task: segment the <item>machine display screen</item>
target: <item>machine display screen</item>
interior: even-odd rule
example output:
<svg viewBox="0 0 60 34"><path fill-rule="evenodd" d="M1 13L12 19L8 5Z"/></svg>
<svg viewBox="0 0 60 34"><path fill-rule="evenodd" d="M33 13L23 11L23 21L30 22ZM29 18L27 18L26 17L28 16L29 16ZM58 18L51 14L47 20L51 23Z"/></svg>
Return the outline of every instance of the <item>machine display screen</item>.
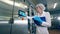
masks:
<svg viewBox="0 0 60 34"><path fill-rule="evenodd" d="M24 11L20 10L18 12L19 17L25 17L26 15Z"/></svg>

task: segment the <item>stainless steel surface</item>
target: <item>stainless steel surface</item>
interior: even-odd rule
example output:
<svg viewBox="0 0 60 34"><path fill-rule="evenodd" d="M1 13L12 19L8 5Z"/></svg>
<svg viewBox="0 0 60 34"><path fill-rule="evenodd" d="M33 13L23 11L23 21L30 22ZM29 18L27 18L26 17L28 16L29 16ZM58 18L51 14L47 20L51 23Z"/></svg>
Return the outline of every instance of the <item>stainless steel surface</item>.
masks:
<svg viewBox="0 0 60 34"><path fill-rule="evenodd" d="M12 26L12 34L28 34L28 21L26 20L15 20L14 24Z"/></svg>
<svg viewBox="0 0 60 34"><path fill-rule="evenodd" d="M10 24L4 24L0 23L0 34L10 34Z"/></svg>
<svg viewBox="0 0 60 34"><path fill-rule="evenodd" d="M28 25L24 25L20 24L21 25L13 24L12 30L12 34L28 34Z"/></svg>
<svg viewBox="0 0 60 34"><path fill-rule="evenodd" d="M12 17L13 4L14 0L0 0L0 20L9 20ZM27 4L29 5L28 3L27 0L26 0L26 2L24 3L24 1L23 0L15 0L15 5L14 5L14 14L13 17L17 18L18 17L18 11L19 9L24 10L24 7L26 7ZM22 6L24 6L22 7ZM25 5L26 4L26 5Z"/></svg>
<svg viewBox="0 0 60 34"><path fill-rule="evenodd" d="M0 21L0 34L10 34L10 24L8 24L8 21Z"/></svg>
<svg viewBox="0 0 60 34"><path fill-rule="evenodd" d="M17 20L17 22L16 20L14 24L12 24L12 29L11 33L14 34L28 34L28 21L26 20ZM8 21L0 21L0 34L10 34L11 23L10 25L8 22Z"/></svg>

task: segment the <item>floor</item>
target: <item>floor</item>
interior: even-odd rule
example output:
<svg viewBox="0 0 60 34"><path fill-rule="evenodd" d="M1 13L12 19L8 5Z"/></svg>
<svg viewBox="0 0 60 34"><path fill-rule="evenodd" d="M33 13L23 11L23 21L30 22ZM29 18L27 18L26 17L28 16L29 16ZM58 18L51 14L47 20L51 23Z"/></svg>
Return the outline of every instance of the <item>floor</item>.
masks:
<svg viewBox="0 0 60 34"><path fill-rule="evenodd" d="M57 29L53 30L49 30L49 33L52 34L60 34L60 30L55 30Z"/></svg>

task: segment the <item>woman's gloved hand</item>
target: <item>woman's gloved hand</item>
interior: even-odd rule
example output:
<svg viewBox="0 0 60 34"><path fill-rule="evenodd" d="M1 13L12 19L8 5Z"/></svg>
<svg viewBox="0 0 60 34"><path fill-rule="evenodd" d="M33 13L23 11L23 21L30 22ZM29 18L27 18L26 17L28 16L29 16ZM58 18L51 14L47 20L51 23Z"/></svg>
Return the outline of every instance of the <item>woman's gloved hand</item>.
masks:
<svg viewBox="0 0 60 34"><path fill-rule="evenodd" d="M42 21L40 17L36 16L35 16L31 19L33 19L35 24L40 25L41 25L43 21Z"/></svg>

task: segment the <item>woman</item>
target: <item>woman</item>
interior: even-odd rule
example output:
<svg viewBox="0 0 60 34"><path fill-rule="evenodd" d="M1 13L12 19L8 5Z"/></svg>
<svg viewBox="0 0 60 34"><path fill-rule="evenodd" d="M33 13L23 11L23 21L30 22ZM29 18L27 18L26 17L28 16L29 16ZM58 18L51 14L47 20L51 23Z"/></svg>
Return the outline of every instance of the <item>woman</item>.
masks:
<svg viewBox="0 0 60 34"><path fill-rule="evenodd" d="M37 24L36 34L49 34L48 29L47 28L51 26L51 22L50 13L48 12L43 11L45 10L45 6L44 5L40 3L41 4L37 4L36 6L37 16L32 19L35 20L36 20L40 22L39 24L37 21L36 25ZM47 21L44 21L40 18L38 17L46 17L44 19Z"/></svg>
<svg viewBox="0 0 60 34"><path fill-rule="evenodd" d="M51 22L50 13L48 12L43 11L45 10L45 6L42 4L37 4L36 6L37 16L31 17L26 16L28 17L27 18L31 19L31 18L35 21L34 22L37 26L36 30L36 34L49 34L48 29L47 28L51 26ZM23 17L24 16L26 15L21 13Z"/></svg>

